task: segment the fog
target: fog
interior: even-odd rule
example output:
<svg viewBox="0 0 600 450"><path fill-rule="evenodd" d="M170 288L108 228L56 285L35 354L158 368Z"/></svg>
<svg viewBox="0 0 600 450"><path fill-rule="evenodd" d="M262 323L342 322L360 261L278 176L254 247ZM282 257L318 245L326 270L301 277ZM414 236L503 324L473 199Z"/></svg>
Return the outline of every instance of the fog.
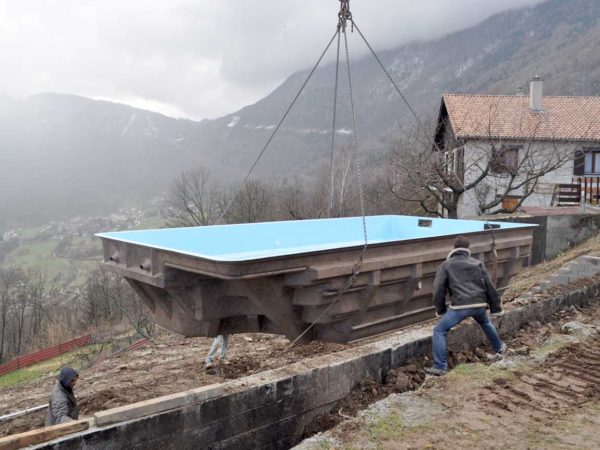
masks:
<svg viewBox="0 0 600 450"><path fill-rule="evenodd" d="M0 92L19 98L42 92L60 92L120 102L174 116L197 119L217 117L255 102L266 95L293 72L311 66L336 28L339 0L242 0L139 0L117 1L68 0L37 2L5 0L0 4ZM352 0L350 4L355 20L377 49L393 48L409 41L435 38L474 24L497 12L540 3L540 0L506 0L499 2L484 0L425 0L418 2L403 0ZM356 48L355 57L365 50Z"/></svg>

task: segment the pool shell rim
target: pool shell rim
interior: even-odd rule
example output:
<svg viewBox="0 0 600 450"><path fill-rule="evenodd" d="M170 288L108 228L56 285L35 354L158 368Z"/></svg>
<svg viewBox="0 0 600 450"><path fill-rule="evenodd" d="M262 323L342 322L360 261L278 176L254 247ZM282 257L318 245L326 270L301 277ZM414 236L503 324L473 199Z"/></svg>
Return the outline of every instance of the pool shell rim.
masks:
<svg viewBox="0 0 600 450"><path fill-rule="evenodd" d="M352 252L364 248L364 242L357 245L343 246L293 253L289 253L255 258L239 259L227 259L215 257L210 257L196 253L154 245L148 245L126 239L118 239L112 236L106 236L106 233L96 233L95 236L107 241L112 241L176 255L182 255L218 265L245 265L249 264L305 257L325 253ZM486 221L481 220L482 226L486 224L503 225L510 223L514 227L488 229L458 233L449 233L444 235L392 240L372 243L367 242L366 249L397 245L404 243L408 244L423 241L434 241L460 235L470 236L503 234L515 229L532 229L540 225L526 223ZM259 222L244 224L210 225L211 227L221 226L226 227L244 225L258 225L262 223L275 223L288 221L277 221L273 222ZM153 230L128 230L127 232L145 232ZM172 230L186 229L191 227L178 227L167 229ZM328 218L326 219L309 219L312 220L336 220L341 218ZM418 219L429 219L421 216L409 216ZM445 220L462 220L460 219L442 219ZM480 222L475 220L468 220L472 222ZM108 232L112 234L121 232ZM428 218L432 219L440 219L442 218Z"/></svg>

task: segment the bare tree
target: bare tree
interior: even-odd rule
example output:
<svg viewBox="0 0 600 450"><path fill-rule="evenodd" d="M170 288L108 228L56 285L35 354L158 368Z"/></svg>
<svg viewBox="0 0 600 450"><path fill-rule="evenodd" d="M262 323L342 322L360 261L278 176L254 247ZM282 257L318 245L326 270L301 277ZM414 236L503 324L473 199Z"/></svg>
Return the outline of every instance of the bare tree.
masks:
<svg viewBox="0 0 600 450"><path fill-rule="evenodd" d="M224 218L227 223L249 223L273 220L278 218L277 213L275 197L276 192L271 186L261 181L252 179L246 181L238 187L232 187L228 194L224 194L222 203L223 209L228 208L225 214Z"/></svg>
<svg viewBox="0 0 600 450"><path fill-rule="evenodd" d="M334 191L329 194L332 196L330 207L330 217L340 217L346 215L348 207L348 203L355 203L350 200L357 199L355 194L353 199L349 198L355 193L353 189L353 182L356 182L355 173L355 161L353 151L353 146L346 145L341 148L333 162L332 181L331 189Z"/></svg>
<svg viewBox="0 0 600 450"><path fill-rule="evenodd" d="M145 337L150 338L154 335L155 325L151 319L148 310L137 297L133 291L123 278L100 269L92 273L86 286L85 296L87 307L87 323L96 326L106 323L117 323L125 319L135 329L137 333Z"/></svg>
<svg viewBox="0 0 600 450"><path fill-rule="evenodd" d="M49 316L49 306L59 289L59 278L49 280L46 274L40 271L9 268L0 271L0 361L7 356L18 355L29 347L42 334L44 325Z"/></svg>
<svg viewBox="0 0 600 450"><path fill-rule="evenodd" d="M278 194L280 215L282 219L292 219L296 220L313 219L328 217L328 192L329 186L328 175L323 171L320 177L319 175L314 182L309 185L307 182L302 183L299 179L295 179L293 183L289 184L281 185L278 190Z"/></svg>
<svg viewBox="0 0 600 450"><path fill-rule="evenodd" d="M548 140L537 140L534 132L531 138L511 141L497 139L492 136L466 142L455 142L446 136L444 145L434 141L432 131L424 129L413 133L398 141L389 156L388 184L392 193L403 201L416 203L427 213L443 216L443 209L449 218L458 218L460 201L466 196L474 204L478 214L514 212L533 194L544 176L560 168L573 157L573 147ZM516 200L510 207L499 207L507 197L513 195ZM449 149L440 152L439 148Z"/></svg>
<svg viewBox="0 0 600 450"><path fill-rule="evenodd" d="M210 179L210 175L207 169L200 168L192 171L182 173L180 177L173 182L167 199L168 205L167 213L168 223L171 226L196 226L212 224L218 218L220 213L219 206L219 201L221 197L220 187Z"/></svg>
<svg viewBox="0 0 600 450"><path fill-rule="evenodd" d="M0 363L4 361L7 349L7 342L10 331L8 328L9 323L8 322L10 309L14 303L14 292L20 281L20 271L13 269L0 270L0 328Z"/></svg>

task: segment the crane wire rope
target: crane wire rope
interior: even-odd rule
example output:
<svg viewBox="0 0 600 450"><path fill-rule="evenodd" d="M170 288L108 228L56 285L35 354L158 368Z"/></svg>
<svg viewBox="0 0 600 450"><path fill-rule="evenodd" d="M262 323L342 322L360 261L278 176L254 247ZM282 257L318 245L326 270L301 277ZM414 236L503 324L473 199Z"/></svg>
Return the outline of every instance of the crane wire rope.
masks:
<svg viewBox="0 0 600 450"><path fill-rule="evenodd" d="M339 75L340 44L340 36L339 29L336 33L337 37L337 45L336 64L334 88L333 113L332 124L331 149L330 160L330 184L329 207L328 216L331 217L333 209L334 195L334 149L336 130L337 106L337 99Z"/></svg>
<svg viewBox="0 0 600 450"><path fill-rule="evenodd" d="M328 306L312 321L310 325L303 330L291 343L286 346L279 356L289 350L317 324L320 320L340 299L342 295L352 287L357 278L360 273L360 269L367 253L368 238L365 211L364 195L362 184L359 147L358 143L355 108L353 94L349 52L348 45L345 20L351 20L351 16L345 15L343 20L341 17L338 26L338 32L344 34L344 41L348 79L348 90L350 99L354 144L355 163L359 188L359 199L362 218L363 232L363 245L359 256L352 269L351 274L342 288L336 294ZM336 65L336 72L338 74L339 58ZM344 10L342 5L340 16ZM346 10L348 15L350 10ZM348 2L342 1L343 4Z"/></svg>
<svg viewBox="0 0 600 450"><path fill-rule="evenodd" d="M279 352L272 357L277 358L290 351L300 339L302 339L331 309L338 302L342 295L352 287L357 278L360 273L360 269L367 253L368 239L365 211L364 192L362 185L362 181L356 121L356 115L353 95L351 71L349 51L346 30L346 25L348 20L352 21L352 17L348 7L349 0L339 0L342 4L340 11L336 35L338 35L338 44L340 34L344 34L344 41L347 71L348 73L348 89L350 100L352 119L354 151L356 169L359 188L360 206L362 218L363 234L363 244L360 254L352 268L351 273L343 286L336 294L327 307L297 336ZM339 45L338 48L336 66L336 92L339 72ZM337 91L334 97L334 128L337 103ZM262 369L266 363L263 363L250 374L256 373Z"/></svg>
<svg viewBox="0 0 600 450"><path fill-rule="evenodd" d="M269 146L293 107L311 78L329 49L335 38L338 33L337 29L336 31L315 64L294 98L263 147L244 177L242 182L242 186L247 181L261 158ZM231 207L233 203L239 195L239 188L226 205L216 223L220 223Z"/></svg>

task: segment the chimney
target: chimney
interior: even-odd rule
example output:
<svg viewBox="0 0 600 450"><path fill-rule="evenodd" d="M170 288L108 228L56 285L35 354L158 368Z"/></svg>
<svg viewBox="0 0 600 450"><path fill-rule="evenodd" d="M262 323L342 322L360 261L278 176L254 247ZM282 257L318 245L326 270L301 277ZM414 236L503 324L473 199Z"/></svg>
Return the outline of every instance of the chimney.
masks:
<svg viewBox="0 0 600 450"><path fill-rule="evenodd" d="M530 109L535 112L542 112L542 94L543 80L536 75L530 82Z"/></svg>
<svg viewBox="0 0 600 450"><path fill-rule="evenodd" d="M517 86L516 94L514 95L520 96L524 96L524 91L523 86L519 85L520 86Z"/></svg>

